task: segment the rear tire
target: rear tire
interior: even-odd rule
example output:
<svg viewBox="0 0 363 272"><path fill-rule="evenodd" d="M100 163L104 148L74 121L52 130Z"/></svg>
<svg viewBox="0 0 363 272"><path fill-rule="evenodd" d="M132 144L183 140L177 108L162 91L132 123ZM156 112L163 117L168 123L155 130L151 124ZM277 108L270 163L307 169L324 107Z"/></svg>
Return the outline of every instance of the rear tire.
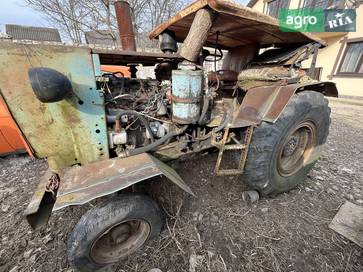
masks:
<svg viewBox="0 0 363 272"><path fill-rule="evenodd" d="M322 145L325 144L329 131L331 110L328 106L328 102L321 93L310 91L305 91L300 93L295 94L278 119L275 123L270 123L264 122L254 130L253 136L249 150L244 172L243 179L248 185L257 190L263 195L274 195L291 190L305 180L306 176L319 158Z"/></svg>
<svg viewBox="0 0 363 272"><path fill-rule="evenodd" d="M160 232L162 225L162 217L161 212L157 204L149 197L145 195L133 194L125 194L117 197L108 202L102 204L93 208L84 214L73 230L68 240L67 246L68 258L70 265L80 271L95 271L123 259L128 257L142 247L148 240L157 236Z"/></svg>

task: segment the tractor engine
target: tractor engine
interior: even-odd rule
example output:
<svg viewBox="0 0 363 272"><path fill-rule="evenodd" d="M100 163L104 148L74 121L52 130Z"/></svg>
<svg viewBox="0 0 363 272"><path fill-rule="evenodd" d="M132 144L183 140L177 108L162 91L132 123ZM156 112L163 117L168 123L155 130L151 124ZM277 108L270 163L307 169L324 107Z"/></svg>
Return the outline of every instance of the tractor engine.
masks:
<svg viewBox="0 0 363 272"><path fill-rule="evenodd" d="M166 141L169 136L174 136L180 134L181 128L186 131L187 125L197 124L200 118L203 84L203 71L190 71L174 70L167 73L163 72L163 78L151 79L125 78L121 72L115 73L106 73L97 79L98 88L103 91L104 95L107 118L108 128L109 145L111 152L115 152L117 156L129 156L128 152L143 147L148 147L154 144L155 148ZM166 80L165 74L169 74L169 80ZM158 69L156 69L156 75L158 78Z"/></svg>
<svg viewBox="0 0 363 272"><path fill-rule="evenodd" d="M169 128L168 126L170 118L170 92L171 86L170 81L163 81L161 84L158 80L152 79L142 79L126 78L117 72L112 74L104 74L98 81L99 87L104 93L108 127L108 133L110 149L118 153L128 149L133 149L138 147L147 145L156 139L164 137L167 133Z"/></svg>

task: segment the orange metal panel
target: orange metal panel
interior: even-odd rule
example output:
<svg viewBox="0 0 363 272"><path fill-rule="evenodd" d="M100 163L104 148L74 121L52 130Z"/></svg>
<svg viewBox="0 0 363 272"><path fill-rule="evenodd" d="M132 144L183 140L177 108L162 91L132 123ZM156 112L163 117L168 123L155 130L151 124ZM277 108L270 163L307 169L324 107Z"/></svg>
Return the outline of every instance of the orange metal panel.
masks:
<svg viewBox="0 0 363 272"><path fill-rule="evenodd" d="M101 71L104 72L108 72L112 73L121 72L124 76L125 77L130 77L131 75L129 69L129 67L124 66L106 65L101 65Z"/></svg>
<svg viewBox="0 0 363 272"><path fill-rule="evenodd" d="M11 146L9 144L3 135L0 129L0 155L8 154L11 153L15 152L14 148ZM2 122L2 119L0 119L0 122Z"/></svg>
<svg viewBox="0 0 363 272"><path fill-rule="evenodd" d="M23 152L27 151L29 155L33 156L31 150L24 139L20 131L8 110L4 100L0 94L0 155L3 155L18 152Z"/></svg>

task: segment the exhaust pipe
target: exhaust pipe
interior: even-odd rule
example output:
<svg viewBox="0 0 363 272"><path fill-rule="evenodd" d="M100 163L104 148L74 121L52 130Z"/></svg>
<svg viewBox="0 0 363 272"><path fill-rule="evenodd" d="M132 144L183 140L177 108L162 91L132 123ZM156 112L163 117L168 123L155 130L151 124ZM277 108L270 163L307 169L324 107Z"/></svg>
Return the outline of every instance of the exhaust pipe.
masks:
<svg viewBox="0 0 363 272"><path fill-rule="evenodd" d="M136 46L135 37L131 15L130 6L128 2L120 0L116 0L114 4L115 8L116 16L118 25L119 33L122 49L128 51L136 51Z"/></svg>

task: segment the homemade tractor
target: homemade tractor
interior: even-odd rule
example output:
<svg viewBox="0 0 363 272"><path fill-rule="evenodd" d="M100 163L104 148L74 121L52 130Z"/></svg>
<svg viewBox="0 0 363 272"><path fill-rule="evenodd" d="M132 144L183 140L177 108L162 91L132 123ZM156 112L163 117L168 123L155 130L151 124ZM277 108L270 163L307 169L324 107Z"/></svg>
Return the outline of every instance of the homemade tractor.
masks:
<svg viewBox="0 0 363 272"><path fill-rule="evenodd" d="M22 41L0 41L1 95L34 156L48 159L49 170L41 181L26 211L27 220L34 229L47 223L51 213L72 205L80 205L107 195L114 195L91 209L83 216L72 232L68 241L68 255L71 266L83 271L93 271L128 257L161 231L162 219L159 207L150 197L132 192L133 185L162 174L189 194L194 194L178 174L164 162L191 153L214 149L219 152L215 168L216 175L240 175L240 179L262 195L274 195L290 190L302 182L319 157L320 149L327 139L330 122L330 109L324 96L338 96L334 83L314 81L315 63L319 47L324 47L325 42L307 33L284 33L279 30L278 20L229 1L215 0L201 0L195 2L150 33L150 39L159 38L161 53L136 52L129 7L126 2L116 1L115 5L123 50L118 50L85 45L69 46L63 44ZM100 65L129 66L131 77L125 77L122 72L101 73ZM155 67L155 78L136 78L138 65ZM223 60L223 69L206 73L203 68L203 63ZM301 69L301 63L310 58L312 66L307 70Z"/></svg>

